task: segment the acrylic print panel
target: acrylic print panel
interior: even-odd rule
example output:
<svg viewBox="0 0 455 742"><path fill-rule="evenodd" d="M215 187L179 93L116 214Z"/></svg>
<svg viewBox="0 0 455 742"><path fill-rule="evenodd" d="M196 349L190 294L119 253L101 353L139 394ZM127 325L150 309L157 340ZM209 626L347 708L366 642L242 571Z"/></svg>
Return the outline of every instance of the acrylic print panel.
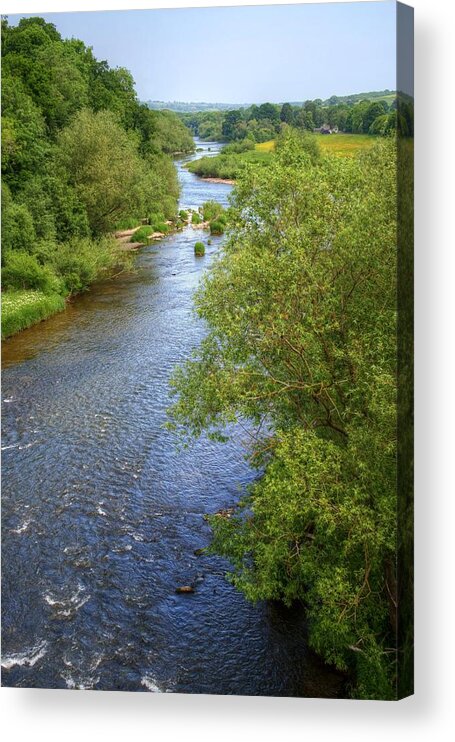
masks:
<svg viewBox="0 0 455 742"><path fill-rule="evenodd" d="M352 3L11 15L2 22L3 249L2 292L3 382L3 686L393 700L412 694L412 193L413 157L412 8L392 2Z"/></svg>

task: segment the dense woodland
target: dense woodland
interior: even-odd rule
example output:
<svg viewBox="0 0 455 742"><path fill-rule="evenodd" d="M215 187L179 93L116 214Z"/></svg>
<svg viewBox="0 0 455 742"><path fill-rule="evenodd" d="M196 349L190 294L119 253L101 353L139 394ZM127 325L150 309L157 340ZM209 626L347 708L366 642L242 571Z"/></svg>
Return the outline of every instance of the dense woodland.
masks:
<svg viewBox="0 0 455 742"><path fill-rule="evenodd" d="M229 111L205 111L194 113L179 113L180 117L195 134L206 140L235 141L249 140L255 143L265 142L276 137L285 124L301 130L311 131L326 126L341 132L384 136L394 131L397 125L396 97L390 94L383 98L359 99L357 95L344 99L332 98L325 102L320 99L310 100L301 105L265 103L244 108L233 109ZM413 127L411 110L400 110L400 128L410 134Z"/></svg>
<svg viewBox="0 0 455 742"><path fill-rule="evenodd" d="M105 61L96 60L91 49L78 39L63 40L53 25L35 17L21 20L15 28L2 19L2 282L4 291L30 290L41 292L40 301L48 306L61 306L62 297L83 289L124 257L120 256L110 235L116 228L137 223L142 219L160 220L171 219L176 215L179 190L172 153L193 150L193 138L174 113L153 111L138 101L130 73L124 68L111 69Z"/></svg>

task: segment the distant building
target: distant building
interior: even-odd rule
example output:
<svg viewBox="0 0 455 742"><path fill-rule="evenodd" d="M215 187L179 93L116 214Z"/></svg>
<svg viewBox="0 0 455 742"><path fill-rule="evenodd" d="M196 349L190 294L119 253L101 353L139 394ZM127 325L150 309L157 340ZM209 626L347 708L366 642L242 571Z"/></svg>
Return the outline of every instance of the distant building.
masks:
<svg viewBox="0 0 455 742"><path fill-rule="evenodd" d="M338 126L331 127L329 126L331 125L325 124L324 125L320 127L313 130L315 133L326 134L338 133Z"/></svg>

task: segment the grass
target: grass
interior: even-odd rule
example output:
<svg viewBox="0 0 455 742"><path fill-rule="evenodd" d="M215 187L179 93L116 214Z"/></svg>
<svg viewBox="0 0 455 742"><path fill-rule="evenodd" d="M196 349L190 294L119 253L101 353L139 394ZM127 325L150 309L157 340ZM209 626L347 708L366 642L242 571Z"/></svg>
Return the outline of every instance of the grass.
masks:
<svg viewBox="0 0 455 742"><path fill-rule="evenodd" d="M191 162L186 166L189 171L203 178L213 177L230 180L235 180L239 175L243 167L247 164L258 166L266 166L270 163L271 153L269 152L255 149L236 154L221 154L214 157L205 157Z"/></svg>
<svg viewBox="0 0 455 742"><path fill-rule="evenodd" d="M270 140L268 141L256 144L255 147L256 151L263 152L270 152L274 151L275 147L275 142L274 140Z"/></svg>
<svg viewBox="0 0 455 742"><path fill-rule="evenodd" d="M16 291L7 291L2 293L1 298L1 324L2 338L8 337L64 309L65 307L65 299L61 296L57 294L53 294L47 295L39 291L25 290L20 290Z"/></svg>
<svg viewBox="0 0 455 742"><path fill-rule="evenodd" d="M255 150L248 151L240 155L243 161L251 164L268 165L270 162L270 150L261 150L253 149Z"/></svg>
<svg viewBox="0 0 455 742"><path fill-rule="evenodd" d="M116 224L115 231L127 230L135 228L138 224L140 220L134 217L128 217L123 219Z"/></svg>
<svg viewBox="0 0 455 742"><path fill-rule="evenodd" d="M377 141L378 137L373 136L366 134L335 134L327 135L315 134L321 147L322 151L341 156L347 156L351 157L355 155L360 151L371 147Z"/></svg>
<svg viewBox="0 0 455 742"><path fill-rule="evenodd" d="M142 226L135 232L131 235L130 242L135 243L139 243L148 244L148 238L154 231L153 227L148 225Z"/></svg>
<svg viewBox="0 0 455 742"><path fill-rule="evenodd" d="M348 134L343 133L327 135L314 134L322 151L340 156L354 156L357 152L371 147L378 138L367 134ZM273 152L275 145L274 140L270 140L256 145L256 152L269 153Z"/></svg>

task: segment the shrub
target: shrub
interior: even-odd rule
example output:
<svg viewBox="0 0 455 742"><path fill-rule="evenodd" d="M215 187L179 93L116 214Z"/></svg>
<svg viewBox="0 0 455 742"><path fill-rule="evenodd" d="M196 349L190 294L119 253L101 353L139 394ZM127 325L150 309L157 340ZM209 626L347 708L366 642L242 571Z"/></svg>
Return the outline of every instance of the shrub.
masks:
<svg viewBox="0 0 455 742"><path fill-rule="evenodd" d="M161 232L167 234L169 231L169 225L166 224L166 220L165 216L161 213L159 213L150 215L150 224L152 228L152 232Z"/></svg>
<svg viewBox="0 0 455 742"><path fill-rule="evenodd" d="M192 224L193 224L197 225L201 223L202 220L201 217L198 212L193 212L192 217Z"/></svg>
<svg viewBox="0 0 455 742"><path fill-rule="evenodd" d="M154 231L153 227L148 225L142 226L135 232L131 235L130 242L137 242L145 244L149 243L148 242L148 238Z"/></svg>
<svg viewBox="0 0 455 742"><path fill-rule="evenodd" d="M252 150L255 148L255 142L250 139L245 139L238 142L233 142L227 145L222 148L222 154L237 154Z"/></svg>
<svg viewBox="0 0 455 742"><path fill-rule="evenodd" d="M128 217L119 221L116 225L115 229L119 231L122 230L127 230L135 228L140 220L134 217Z"/></svg>
<svg viewBox="0 0 455 742"><path fill-rule="evenodd" d="M188 212L184 210L180 210L179 213L179 217L184 221L186 221L188 218Z"/></svg>
<svg viewBox="0 0 455 742"><path fill-rule="evenodd" d="M99 279L115 266L122 263L126 264L130 258L127 252L120 253L114 240L106 237L95 241L88 238L77 238L58 246L53 258L53 269L63 283L65 292L70 294L79 292L88 288L90 284Z"/></svg>
<svg viewBox="0 0 455 742"><path fill-rule="evenodd" d="M60 245L59 245L53 240L39 240L34 243L31 254L34 256L40 265L51 265L53 261L55 256L56 250L60 249Z"/></svg>
<svg viewBox="0 0 455 742"><path fill-rule="evenodd" d="M2 208L2 246L4 251L10 250L15 250L30 251L33 243L36 237L32 216L25 205L15 203L11 201L3 210Z"/></svg>
<svg viewBox="0 0 455 742"><path fill-rule="evenodd" d="M175 196L163 196L161 200L161 204L165 215L164 221L167 219L171 219L175 216L177 209L177 205Z"/></svg>
<svg viewBox="0 0 455 742"><path fill-rule="evenodd" d="M199 241L195 243L194 250L195 255L199 257L200 256L204 256L205 254L205 248L204 243L203 243Z"/></svg>
<svg viewBox="0 0 455 742"><path fill-rule="evenodd" d="M210 233L213 235L221 235L224 233L225 229L225 224L218 220L216 220L210 223Z"/></svg>
<svg viewBox="0 0 455 742"><path fill-rule="evenodd" d="M154 224L159 223L166 221L166 219L163 213L161 212L154 212L149 215L149 221L150 225L154 226Z"/></svg>
<svg viewBox="0 0 455 742"><path fill-rule="evenodd" d="M29 289L40 290L45 294L60 293L62 286L57 277L50 267L41 265L35 256L22 251L10 251L5 258L5 266L2 271L2 283L3 289Z"/></svg>
<svg viewBox="0 0 455 742"><path fill-rule="evenodd" d="M216 219L223 213L223 209L222 205L217 202L212 200L213 201L208 201L203 204L202 210L204 221L211 221Z"/></svg>

